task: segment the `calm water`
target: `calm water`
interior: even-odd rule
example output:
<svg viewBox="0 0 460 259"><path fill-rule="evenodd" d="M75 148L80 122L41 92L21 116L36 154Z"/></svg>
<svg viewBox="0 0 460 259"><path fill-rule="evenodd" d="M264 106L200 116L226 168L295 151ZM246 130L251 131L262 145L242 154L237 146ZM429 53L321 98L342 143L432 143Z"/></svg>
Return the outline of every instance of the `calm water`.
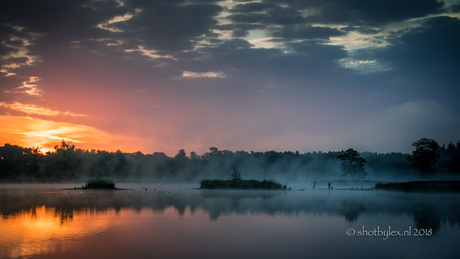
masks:
<svg viewBox="0 0 460 259"><path fill-rule="evenodd" d="M458 258L460 254L460 194L416 194L396 192L353 190L257 191L204 191L191 189L197 185L158 185L120 184L119 187L133 189L125 191L102 191L60 190L64 187L82 186L77 184L57 185L4 185L0 186L0 258L260 258Z"/></svg>

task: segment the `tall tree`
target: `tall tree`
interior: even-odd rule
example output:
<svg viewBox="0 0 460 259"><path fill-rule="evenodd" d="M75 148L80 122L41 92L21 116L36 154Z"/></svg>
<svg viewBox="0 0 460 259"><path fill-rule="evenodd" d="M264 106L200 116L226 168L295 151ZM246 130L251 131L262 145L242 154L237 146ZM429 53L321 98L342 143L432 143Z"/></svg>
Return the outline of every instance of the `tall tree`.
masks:
<svg viewBox="0 0 460 259"><path fill-rule="evenodd" d="M341 166L342 172L343 170L343 175L350 175L351 178L364 178L367 174L365 170L365 166L366 160L360 156L360 155L356 150L352 149L349 149L337 156L337 160L338 159L342 161Z"/></svg>
<svg viewBox="0 0 460 259"><path fill-rule="evenodd" d="M408 158L414 168L415 168L420 172L422 177L425 175L429 175L433 174L437 170L433 167L436 164L437 160L440 156L441 149L439 145L434 139L423 138L411 144L416 148Z"/></svg>
<svg viewBox="0 0 460 259"><path fill-rule="evenodd" d="M80 158L76 149L75 150L75 145L70 142L65 142L65 140L62 140L61 145L57 145L53 148L57 151L54 153L55 159L54 164L56 172L50 172L54 177L62 179L74 179L77 175L77 170L81 163Z"/></svg>

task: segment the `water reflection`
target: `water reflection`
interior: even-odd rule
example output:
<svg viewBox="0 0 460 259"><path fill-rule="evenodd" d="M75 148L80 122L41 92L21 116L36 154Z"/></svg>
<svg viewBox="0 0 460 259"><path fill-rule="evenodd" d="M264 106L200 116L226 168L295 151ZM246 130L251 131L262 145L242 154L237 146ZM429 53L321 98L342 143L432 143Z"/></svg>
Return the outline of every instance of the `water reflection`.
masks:
<svg viewBox="0 0 460 259"><path fill-rule="evenodd" d="M335 236L317 237L324 242L341 243L345 238L344 231L349 227L359 227L364 224L383 225L396 225L402 222L418 229L429 229L442 240L449 240L451 236L442 233L454 231L457 238L460 230L460 197L456 194L422 194L376 191L247 191L236 191L194 190L188 187L172 186L150 186L146 188L135 185L128 191L103 191L61 190L61 186L28 186L28 187L0 185L0 245L0 258L14 258L42 254L57 254L62 256L66 251L76 251L83 247L96 253L99 247L103 247L112 242L123 244L128 242L132 249L137 249L150 255L151 251L145 251L154 241L165 255L169 253L164 247L170 247L172 242L182 240L180 244L184 251L194 251L198 248L202 249L211 240L218 240L224 236L233 235L232 242L249 238L237 231L248 231L252 234L275 235L293 242L291 236L297 236L300 240L317 238L316 234L327 231ZM306 249L304 244L297 243L297 251L287 251L297 255ZM150 243L145 242L133 243L125 238L150 239ZM228 220L230 217L235 220L232 224L222 223L222 219ZM261 248L275 240L260 244ZM212 252L218 253L218 243Z"/></svg>
<svg viewBox="0 0 460 259"><path fill-rule="evenodd" d="M209 213L210 220L216 220L222 215L234 214L238 215L255 214L287 214L339 215L349 222L354 222L362 215L391 214L408 215L412 217L416 226L438 230L442 222L447 222L452 225L460 225L460 196L456 194L421 194L381 191L291 191L239 191L197 190L168 186L170 187L148 188L153 191L139 191L140 187L127 191L103 191L61 190L55 187L56 192L46 192L31 188L14 189L0 188L0 213L4 219L24 211L35 211L37 206L45 206L54 212L57 221L62 224L73 219L75 212L86 211L90 210L96 213L108 210L119 211L124 208L128 208L138 211L144 208L150 208L156 211L161 211L168 207L174 207L179 215L183 215L186 209L190 208L193 213L198 207Z"/></svg>
<svg viewBox="0 0 460 259"><path fill-rule="evenodd" d="M1 232L0 237L0 258L14 258L22 256L28 256L36 254L45 254L55 252L59 250L67 250L78 245L83 238L104 231L106 227L106 222L100 219L107 215L97 215L89 216L89 211L75 213L73 210L57 210L54 208L43 206L38 206L31 209L25 209L14 214L4 215L0 223Z"/></svg>

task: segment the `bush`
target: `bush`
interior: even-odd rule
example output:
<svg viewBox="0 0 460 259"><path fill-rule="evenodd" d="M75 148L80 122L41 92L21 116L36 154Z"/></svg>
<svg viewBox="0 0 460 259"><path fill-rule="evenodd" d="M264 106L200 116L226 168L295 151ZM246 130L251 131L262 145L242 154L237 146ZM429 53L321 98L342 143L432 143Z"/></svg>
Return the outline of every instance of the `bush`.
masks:
<svg viewBox="0 0 460 259"><path fill-rule="evenodd" d="M240 180L242 179L234 180L213 180L208 179L200 181L200 189L258 189L279 190L286 189L286 184L284 187L280 184L270 180L265 180L261 181L255 180Z"/></svg>
<svg viewBox="0 0 460 259"><path fill-rule="evenodd" d="M90 180L85 186L84 188L87 189L115 189L115 185L112 181L100 180Z"/></svg>

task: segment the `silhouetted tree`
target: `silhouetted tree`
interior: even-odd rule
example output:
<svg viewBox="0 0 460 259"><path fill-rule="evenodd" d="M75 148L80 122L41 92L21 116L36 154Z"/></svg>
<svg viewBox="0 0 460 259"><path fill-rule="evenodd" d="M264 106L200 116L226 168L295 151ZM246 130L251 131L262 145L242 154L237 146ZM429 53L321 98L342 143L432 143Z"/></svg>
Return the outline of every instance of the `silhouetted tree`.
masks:
<svg viewBox="0 0 460 259"><path fill-rule="evenodd" d="M232 173L230 179L230 180L235 181L241 180L241 175L237 167L235 166L233 166L232 169Z"/></svg>
<svg viewBox="0 0 460 259"><path fill-rule="evenodd" d="M450 142L445 149L441 149L440 155L440 159L438 162L438 168L443 168L448 171L451 172L456 173L460 173L460 142L457 142L456 145L454 143Z"/></svg>
<svg viewBox="0 0 460 259"><path fill-rule="evenodd" d="M412 166L421 172L421 176L433 174L437 170L433 166L435 165L440 155L440 151L441 149L439 145L434 139L423 138L411 144L416 148L408 158L408 161L412 162Z"/></svg>
<svg viewBox="0 0 460 259"><path fill-rule="evenodd" d="M117 150L115 154L115 160L114 175L118 177L127 177L128 175L129 164L128 161L123 153L119 150Z"/></svg>
<svg viewBox="0 0 460 259"><path fill-rule="evenodd" d="M174 158L175 160L179 160L183 161L187 160L186 151L185 153L184 149L180 149L182 150L179 150L178 154L176 154Z"/></svg>
<svg viewBox="0 0 460 259"><path fill-rule="evenodd" d="M360 178L364 178L367 174L365 171L365 166L366 160L360 156L360 155L356 150L352 149L348 149L343 153L337 156L337 160L338 159L342 161L341 166L342 171L344 172L343 175L349 175L353 178L357 177Z"/></svg>
<svg viewBox="0 0 460 259"><path fill-rule="evenodd" d="M54 168L51 170L57 170L57 172L47 172L54 177L64 179L74 179L77 175L77 170L81 162L76 151L75 146L70 142L66 143L63 139L60 146L57 145L54 147L56 151L53 155L55 159L53 160Z"/></svg>
<svg viewBox="0 0 460 259"><path fill-rule="evenodd" d="M208 152L201 155L191 152L189 158L184 150L180 150L175 156L170 157L163 153L144 154L140 152L132 153L124 153L119 150L115 152L91 149L87 150L76 149L74 144L63 141L54 147L56 152L41 153L38 148L28 148L7 144L0 146L0 181L57 181L89 178L146 179L158 181L174 181L179 180L194 181L200 178L228 178L230 173L230 179L239 179L242 173L249 178L262 178L275 176L285 179L296 179L300 177L324 177L338 168L337 158L341 160L341 165L344 175L349 175L353 178L367 176L364 169L373 171L375 176L410 172L411 164L406 161L409 154L397 153L388 153L384 154L367 152L359 153L352 149L346 151L314 152L303 153L287 151L283 152L271 151L264 152L220 150L216 147L211 147ZM424 172L433 172L434 162L438 171L460 173L460 143L450 143L443 148L439 148L438 160L436 154L433 159L421 159L423 153L421 146L422 141L418 141L417 148L410 157L413 166ZM426 161L432 161L430 166L426 166Z"/></svg>
<svg viewBox="0 0 460 259"><path fill-rule="evenodd" d="M193 161L195 161L199 159L199 157L196 152L192 151L190 153L190 159Z"/></svg>
<svg viewBox="0 0 460 259"><path fill-rule="evenodd" d="M172 171L171 173L175 174L179 171L185 169L187 165L188 159L186 155L186 153L184 149L180 149L182 150L179 150L178 154L175 155L173 160L172 161Z"/></svg>
<svg viewBox="0 0 460 259"><path fill-rule="evenodd" d="M15 145L6 144L2 147L0 147L0 179L11 180L17 180L23 178L27 179L39 177L40 172L42 163L42 155L39 150L39 148L26 148Z"/></svg>

